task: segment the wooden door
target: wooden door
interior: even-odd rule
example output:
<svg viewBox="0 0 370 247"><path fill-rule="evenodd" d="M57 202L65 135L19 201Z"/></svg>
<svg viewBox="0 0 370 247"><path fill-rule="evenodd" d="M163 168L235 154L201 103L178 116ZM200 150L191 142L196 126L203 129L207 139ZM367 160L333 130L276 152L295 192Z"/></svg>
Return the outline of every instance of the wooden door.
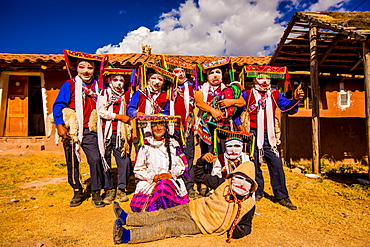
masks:
<svg viewBox="0 0 370 247"><path fill-rule="evenodd" d="M9 79L7 106L6 119L5 136L28 136L28 77L22 76L10 76Z"/></svg>

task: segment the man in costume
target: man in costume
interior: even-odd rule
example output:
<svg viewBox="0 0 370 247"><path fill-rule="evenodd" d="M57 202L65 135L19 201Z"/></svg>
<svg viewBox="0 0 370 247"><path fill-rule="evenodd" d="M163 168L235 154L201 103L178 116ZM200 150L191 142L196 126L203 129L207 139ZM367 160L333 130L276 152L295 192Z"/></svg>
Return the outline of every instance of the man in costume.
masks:
<svg viewBox="0 0 370 247"><path fill-rule="evenodd" d="M189 201L186 188L182 176L188 177L187 160L178 141L170 137L168 132L169 127L180 123L181 120L179 116L159 115L148 115L146 116L141 116L137 118L137 126L140 132L140 145L135 162L134 173L137 180L136 190L130 204L131 208L133 212L149 211L156 211L160 209L164 209L187 203ZM143 134L143 128L150 128L152 133L144 139Z"/></svg>
<svg viewBox="0 0 370 247"><path fill-rule="evenodd" d="M239 82L234 82L230 83L228 92L225 95L225 90L227 87L223 82L223 71L230 65L230 58L225 58L216 62L204 63L201 65L202 69L206 70L207 80L200 88L195 90L195 103L200 110L198 116L200 121L198 127L198 133L201 139L200 146L201 144L201 154L214 151L214 131L216 127L220 127L224 129L230 129L232 123L231 119L236 110L235 107L241 107L245 105L245 100L241 97L241 88ZM220 108L219 102L227 98L238 99L233 101L233 105L228 105L228 107L223 109ZM224 149L222 145L220 149ZM202 74L201 70L200 74ZM228 108L230 108L230 112Z"/></svg>
<svg viewBox="0 0 370 247"><path fill-rule="evenodd" d="M109 86L105 87L101 93L98 100L98 112L101 120L98 128L101 142L99 144L102 155L109 168L105 173L104 187L106 191L103 202L108 205L114 200L116 194L116 199L122 202L125 202L129 200L126 194L126 190L129 176L132 172L132 168L130 156L130 147L132 142L131 137L132 128L130 124L131 118L126 115L127 104L130 99L130 91L129 84L125 79L126 76L131 74L131 70L127 69L111 68L106 68L103 75L107 80ZM111 169L111 161L112 151L118 168L117 187L117 194L115 191Z"/></svg>
<svg viewBox="0 0 370 247"><path fill-rule="evenodd" d="M226 176L237 168L241 164L245 162L250 161L249 156L250 152L247 153L244 151L248 145L253 153L254 138L253 134L245 132L237 131L229 131L217 128L218 135L223 135L225 140L225 153L220 154L216 156L211 153L208 153L199 158L197 162L205 163L203 162L214 163L212 166L213 168L211 174L220 177L226 178Z"/></svg>
<svg viewBox="0 0 370 247"><path fill-rule="evenodd" d="M292 210L298 209L290 200L286 185L286 181L282 163L276 141L274 129L275 117L275 111L277 107L281 109L282 113L295 114L299 108L299 101L304 97L304 93L300 86L294 91L293 99L290 100L283 96L281 92L275 89L271 88L271 78L273 74L272 70L277 70L280 68L259 66L246 70L251 72L254 84L252 89L243 92L243 97L247 103L246 110L249 114L250 132L255 134L257 147L254 153L254 157L253 161L256 167L256 180L258 184L258 189L256 192L256 201L260 200L264 195L264 182L261 167L261 162L265 160L269 170L271 184L275 198L278 203ZM239 117L235 121L239 129L246 131ZM265 71L266 67L270 70Z"/></svg>
<svg viewBox="0 0 370 247"><path fill-rule="evenodd" d="M155 114L169 114L169 97L164 87L165 81L173 83L176 76L170 72L166 71L158 66L147 63L149 64L145 64L143 70L146 72L142 74L143 78L148 72L147 85L141 85L142 89L137 90L133 95L128 106L127 111L127 115L133 119L139 116Z"/></svg>
<svg viewBox="0 0 370 247"><path fill-rule="evenodd" d="M201 66L202 70L206 70L207 76L207 80L199 89L195 91L195 100L196 104L199 109L198 118L199 123L196 127L200 138L201 155L213 152L214 149L219 149L222 154L224 151L224 142L222 139L219 144L215 137L214 130L218 127L230 130L233 122L232 119L233 115L236 111L236 106L240 107L244 106L245 102L241 96L241 87L239 83L234 82L227 86L223 82L223 71L230 65L230 58L225 58L215 62L203 63ZM237 100L232 101L234 105L230 105L221 110L219 102L226 98L232 98ZM207 188L202 184L200 190L199 188L200 195L205 196L207 192ZM205 165L206 173L210 173L213 168ZM201 76L203 71L200 71Z"/></svg>
<svg viewBox="0 0 370 247"><path fill-rule="evenodd" d="M250 234L252 226L252 220L255 210L255 202L251 194L257 189L257 184L254 180L255 173L253 162L245 162L228 175L226 179L208 174L204 174L204 169L200 166L195 166L195 177L216 190L210 197L205 197L193 200L186 204L154 212L127 213L120 207L118 203L113 204L115 214L117 218L114 223L113 236L115 244L126 243L136 243L153 241L171 237L177 237L183 235L206 234L215 234L219 235L227 233L227 242L230 242L232 238L237 239ZM129 230L124 227L124 225L138 227Z"/></svg>
<svg viewBox="0 0 370 247"><path fill-rule="evenodd" d="M194 87L192 81L188 80L187 75L188 74L194 73L195 65L193 64L167 57L163 57L163 62L177 77L177 85L175 85L173 95L170 102L170 115L180 116L185 135L185 141L184 152L188 161L189 173L189 177L187 178L183 177L189 197L192 198L196 197L196 193L194 189L194 170L193 166L195 150L194 141L194 123L195 119L194 112ZM181 127L176 125L173 134L175 138L179 140Z"/></svg>
<svg viewBox="0 0 370 247"><path fill-rule="evenodd" d="M62 86L56 99L53 106L53 112L54 120L58 133L63 139L63 145L65 153L68 171L68 180L74 191L74 195L70 203L71 207L79 206L83 200L82 192L83 188L80 179L79 161L80 162L79 150L80 146L85 152L90 169L92 197L92 202L95 207L104 207L105 205L100 195L100 190L102 189L103 167L98 145L98 139L96 131L97 118L96 111L96 103L98 96L98 84L94 77L94 72L100 69L95 68L99 65L101 71L107 58L106 56L91 55L83 53L64 50L65 58L68 70L72 79L67 81ZM67 129L65 126L66 118L76 119L76 126ZM72 65L76 66L77 76L72 78L71 67ZM77 135L75 139L72 136L72 132Z"/></svg>

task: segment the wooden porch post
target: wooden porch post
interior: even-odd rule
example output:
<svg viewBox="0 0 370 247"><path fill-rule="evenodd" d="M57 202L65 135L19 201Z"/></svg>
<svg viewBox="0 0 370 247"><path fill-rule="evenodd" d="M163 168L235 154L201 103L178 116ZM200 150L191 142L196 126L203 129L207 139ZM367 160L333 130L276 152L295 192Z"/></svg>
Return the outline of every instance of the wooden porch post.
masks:
<svg viewBox="0 0 370 247"><path fill-rule="evenodd" d="M318 34L317 30L317 26L311 23L310 22L309 29L310 51L310 82L311 86L312 106L312 143L313 153L312 166L312 170L314 174L318 174L320 171L320 126L319 122L320 118L319 99L318 78L318 69L317 42Z"/></svg>
<svg viewBox="0 0 370 247"><path fill-rule="evenodd" d="M364 77L365 75L364 84L365 88L366 106L366 123L367 143L367 151L369 170L369 182L370 180L370 140L369 142L370 136L370 40L368 37L367 39L363 44L363 57Z"/></svg>

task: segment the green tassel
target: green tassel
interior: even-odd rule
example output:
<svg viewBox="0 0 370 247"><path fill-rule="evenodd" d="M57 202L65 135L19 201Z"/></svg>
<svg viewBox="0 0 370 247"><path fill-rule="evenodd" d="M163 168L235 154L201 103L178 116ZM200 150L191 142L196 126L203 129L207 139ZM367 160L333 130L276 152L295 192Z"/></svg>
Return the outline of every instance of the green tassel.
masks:
<svg viewBox="0 0 370 247"><path fill-rule="evenodd" d="M199 78L202 83L203 80L203 70L200 64L197 64L197 65L199 69Z"/></svg>

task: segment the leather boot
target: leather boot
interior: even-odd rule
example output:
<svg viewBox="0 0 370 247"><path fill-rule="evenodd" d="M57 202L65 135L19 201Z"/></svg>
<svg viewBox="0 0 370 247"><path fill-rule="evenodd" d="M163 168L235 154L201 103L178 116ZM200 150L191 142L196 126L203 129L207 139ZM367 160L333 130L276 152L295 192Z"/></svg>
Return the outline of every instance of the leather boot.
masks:
<svg viewBox="0 0 370 247"><path fill-rule="evenodd" d="M105 204L102 199L100 195L100 190L95 190L97 191L92 191L92 203L96 208L100 208L105 206Z"/></svg>
<svg viewBox="0 0 370 247"><path fill-rule="evenodd" d="M105 195L103 202L107 205L111 204L114 199L115 195L115 190L113 189L111 190L106 190Z"/></svg>
<svg viewBox="0 0 370 247"><path fill-rule="evenodd" d="M82 191L82 189L75 189L74 191L74 195L71 201L70 202L70 207L75 207L81 205L83 200Z"/></svg>
<svg viewBox="0 0 370 247"><path fill-rule="evenodd" d="M129 201L129 198L128 198L126 193L124 189L122 190L118 188L117 190L117 194L116 198L121 202L125 202Z"/></svg>

